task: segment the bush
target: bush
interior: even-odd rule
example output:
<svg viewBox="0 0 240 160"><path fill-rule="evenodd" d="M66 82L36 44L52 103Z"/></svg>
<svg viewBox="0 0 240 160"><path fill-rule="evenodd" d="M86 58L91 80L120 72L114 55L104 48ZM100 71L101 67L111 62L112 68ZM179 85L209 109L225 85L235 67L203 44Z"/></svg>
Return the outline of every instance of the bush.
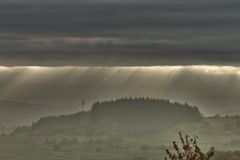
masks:
<svg viewBox="0 0 240 160"><path fill-rule="evenodd" d="M171 160L208 160L213 157L214 153L214 149L215 148L211 147L210 151L205 154L202 152L197 144L197 136L194 136L194 138L189 139L189 136L187 135L185 135L185 140L183 137L181 132L179 132L179 136L182 144L182 149L177 145L175 141L173 141L173 145L175 152L175 153L170 152L167 148L166 151L168 158L166 156L165 159L166 160L169 158Z"/></svg>

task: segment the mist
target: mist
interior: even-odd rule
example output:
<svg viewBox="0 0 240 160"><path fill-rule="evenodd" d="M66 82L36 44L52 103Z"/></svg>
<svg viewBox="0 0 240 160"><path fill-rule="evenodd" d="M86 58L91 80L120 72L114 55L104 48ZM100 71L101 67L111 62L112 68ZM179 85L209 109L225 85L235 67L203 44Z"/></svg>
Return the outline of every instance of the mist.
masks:
<svg viewBox="0 0 240 160"><path fill-rule="evenodd" d="M240 82L240 68L236 67L224 66L167 66L145 67L52 67L44 67L31 66L27 67L0 67L0 84L1 88L0 95L0 111L1 123L10 125L21 124L27 124L32 122L43 116L63 114L76 112L82 110L81 103L84 98L86 102L85 110L90 110L93 103L100 101L126 97L148 97L168 99L183 103L187 103L194 106L198 106L201 112L206 116L218 113L231 115L240 113Z"/></svg>

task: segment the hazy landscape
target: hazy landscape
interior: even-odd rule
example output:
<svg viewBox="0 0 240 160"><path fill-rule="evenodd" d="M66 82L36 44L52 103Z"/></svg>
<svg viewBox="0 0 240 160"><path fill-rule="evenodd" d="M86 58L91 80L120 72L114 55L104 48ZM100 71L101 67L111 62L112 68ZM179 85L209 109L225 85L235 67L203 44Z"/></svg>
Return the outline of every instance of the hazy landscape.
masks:
<svg viewBox="0 0 240 160"><path fill-rule="evenodd" d="M0 160L240 160L240 45L240 0L234 0L0 0Z"/></svg>
<svg viewBox="0 0 240 160"><path fill-rule="evenodd" d="M49 160L60 159L64 160L71 159L87 159L94 160L98 159L111 160L126 160L156 160L163 159L166 155L165 150L172 147L170 147L173 140L178 140L178 132L181 131L190 135L199 135L199 144L205 153L212 145L217 149L213 160L235 160L239 159L240 152L236 152L240 146L240 141L239 137L240 131L240 116L229 116L221 117L219 114L211 117L206 117L200 112L198 108L187 104L173 103L168 100L149 98L126 98L95 103L90 111L82 111L68 115L52 116L44 117L28 126L22 126L18 127L13 131L7 134L2 133L0 140L1 143L0 156L5 159L25 160L36 159L40 160L45 159Z"/></svg>

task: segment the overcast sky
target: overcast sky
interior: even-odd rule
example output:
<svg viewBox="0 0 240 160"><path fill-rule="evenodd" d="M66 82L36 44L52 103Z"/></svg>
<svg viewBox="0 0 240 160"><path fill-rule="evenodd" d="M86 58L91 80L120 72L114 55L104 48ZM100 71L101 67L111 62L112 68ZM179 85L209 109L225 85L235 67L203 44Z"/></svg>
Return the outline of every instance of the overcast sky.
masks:
<svg viewBox="0 0 240 160"><path fill-rule="evenodd" d="M70 66L75 65L143 65L189 65L194 64L239 65L240 57L239 50L240 52L240 2L237 0L167 0L40 0L0 0L0 64L4 66L29 65L35 65L58 66L66 65Z"/></svg>

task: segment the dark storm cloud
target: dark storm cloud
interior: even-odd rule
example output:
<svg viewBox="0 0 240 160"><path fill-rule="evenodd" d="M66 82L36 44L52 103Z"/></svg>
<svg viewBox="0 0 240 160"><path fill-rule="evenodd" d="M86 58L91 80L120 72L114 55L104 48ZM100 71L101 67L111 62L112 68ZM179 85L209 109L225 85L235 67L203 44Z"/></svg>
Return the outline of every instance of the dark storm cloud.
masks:
<svg viewBox="0 0 240 160"><path fill-rule="evenodd" d="M212 64L216 64L239 65L240 56L239 51L240 33L239 29L240 25L240 15L239 17L240 2L235 0L221 0L195 1L185 0L181 1L173 0L148 1L146 0L136 1L102 0L80 1L75 0L67 1L62 0L36 1L24 0L16 1L0 1L0 65L48 65L52 66L59 65L141 65Z"/></svg>

